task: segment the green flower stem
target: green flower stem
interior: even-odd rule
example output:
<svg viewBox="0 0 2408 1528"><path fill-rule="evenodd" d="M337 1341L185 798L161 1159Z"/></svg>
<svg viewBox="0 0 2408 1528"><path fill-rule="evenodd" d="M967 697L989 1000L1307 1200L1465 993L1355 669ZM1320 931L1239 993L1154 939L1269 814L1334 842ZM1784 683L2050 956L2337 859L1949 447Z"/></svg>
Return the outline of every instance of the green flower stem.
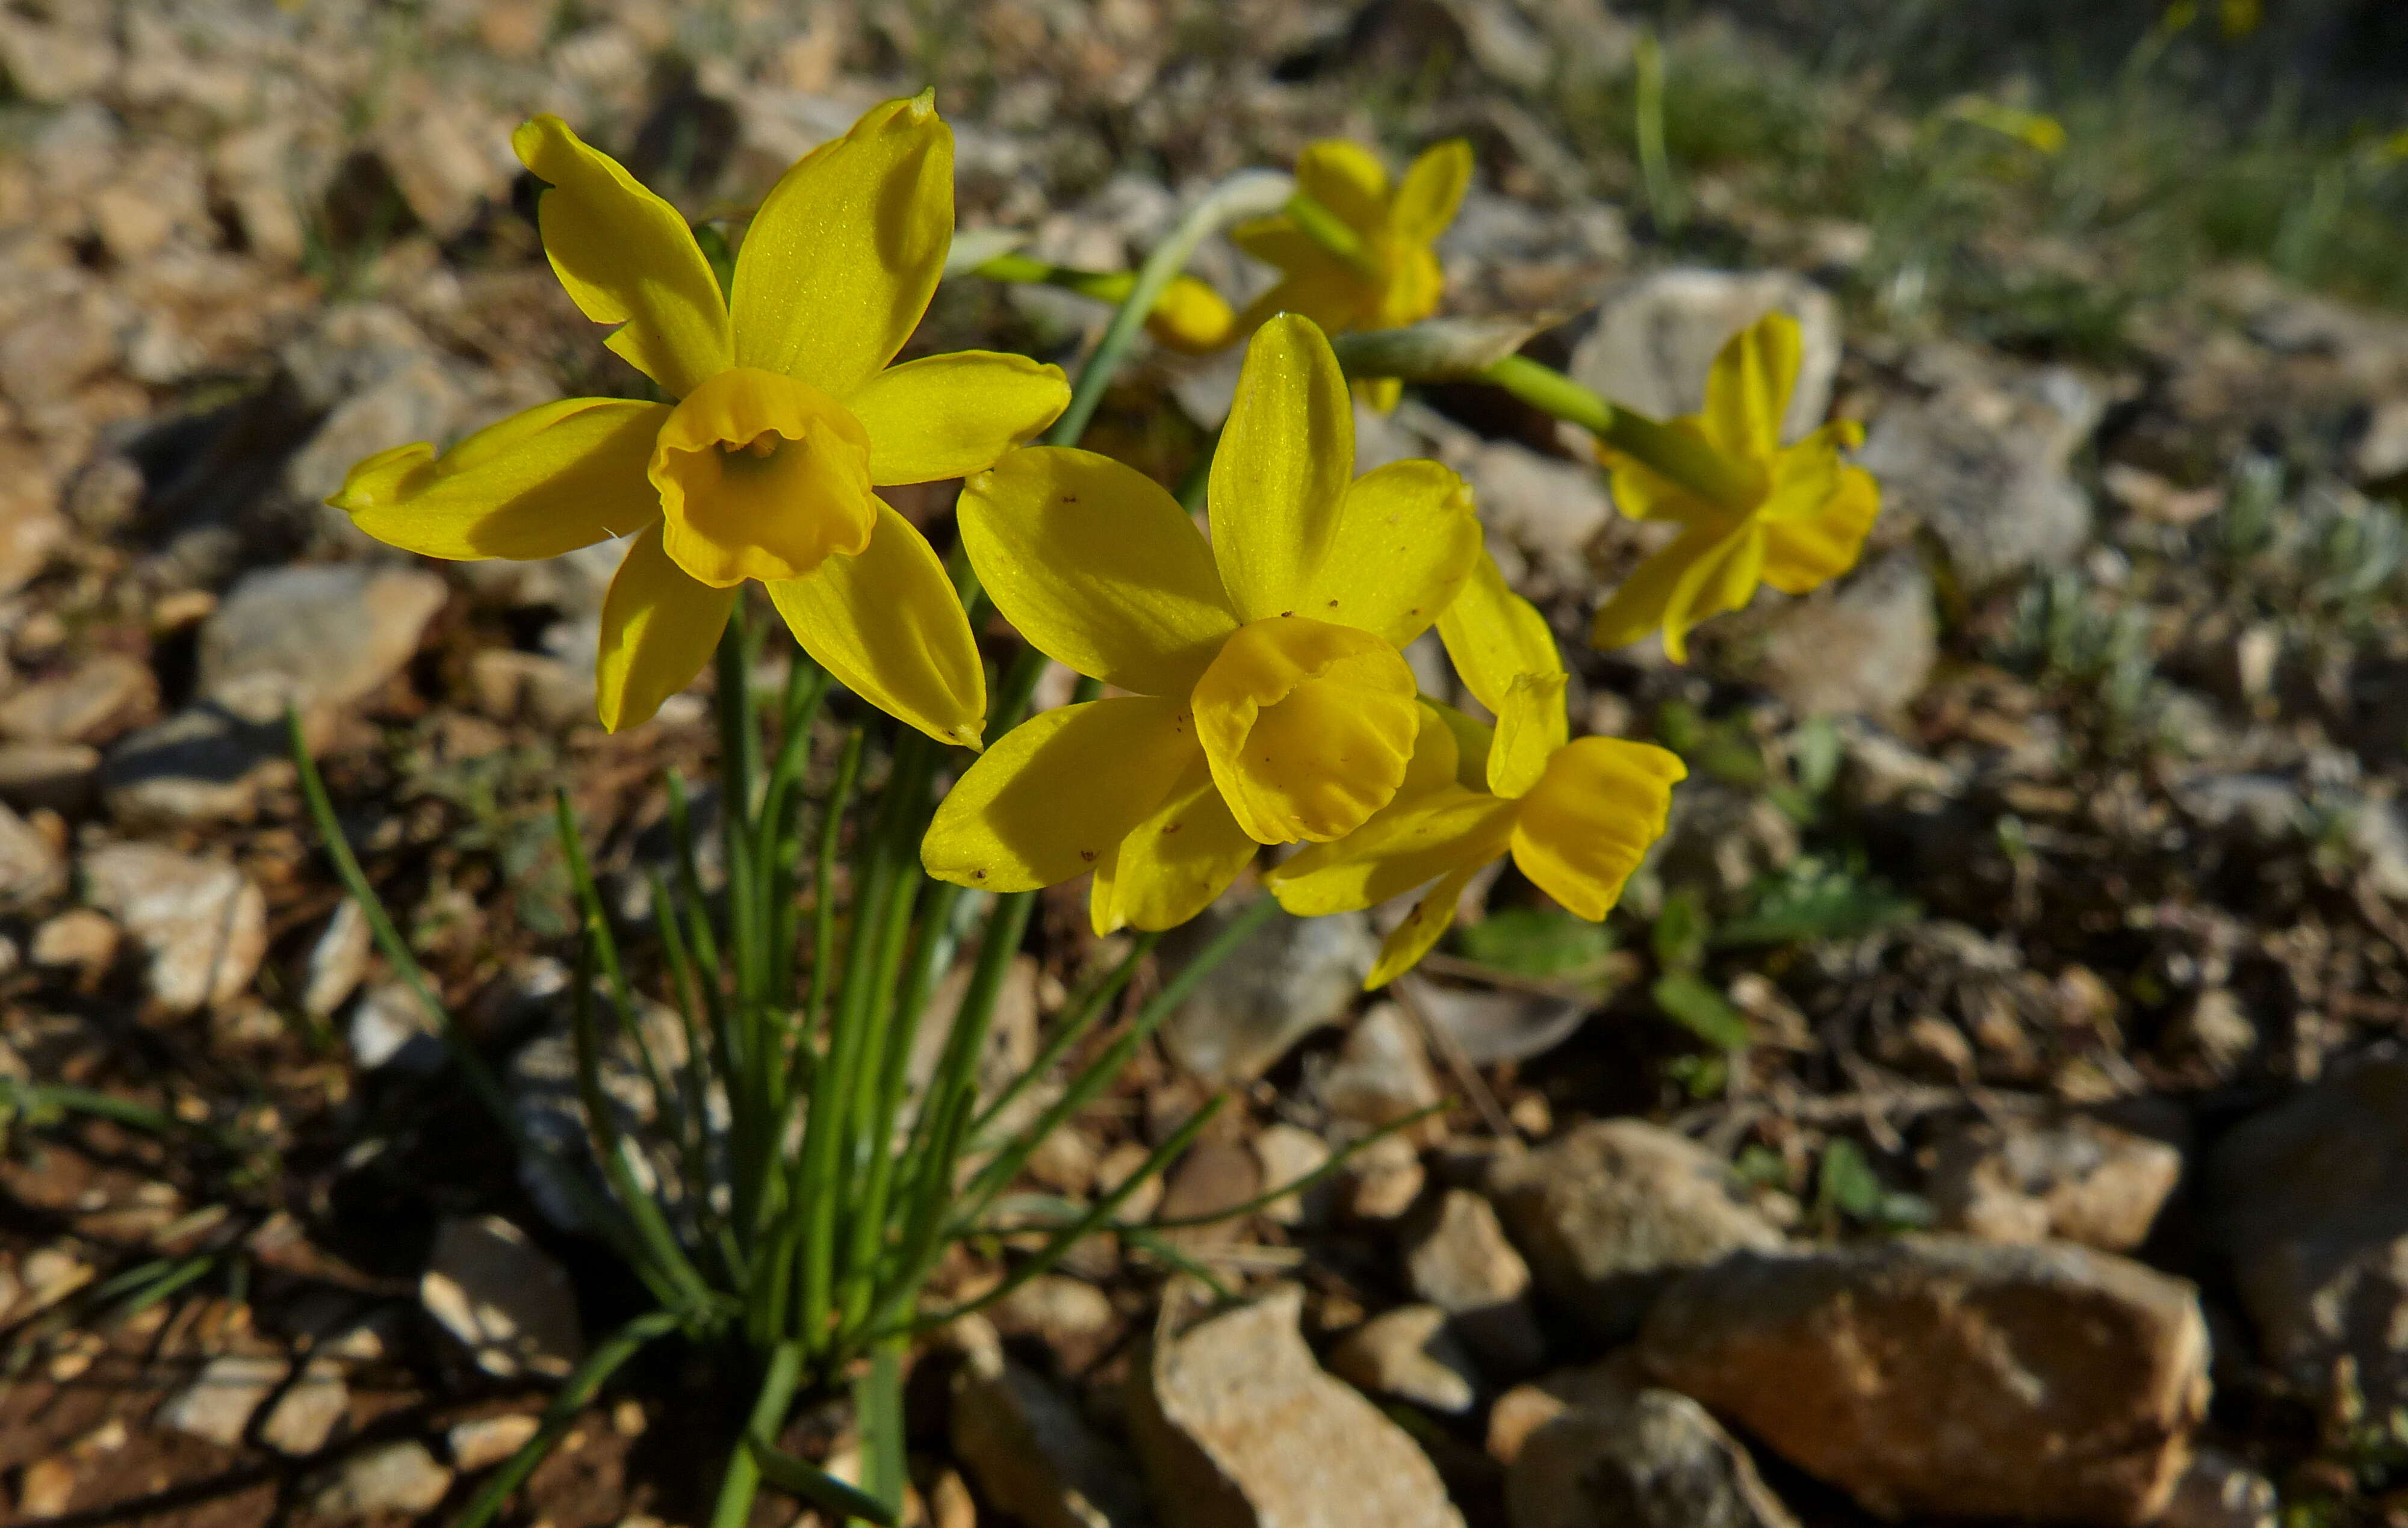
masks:
<svg viewBox="0 0 2408 1528"><path fill-rule="evenodd" d="M1354 230L1326 206L1299 189L1290 197L1283 209L1288 218L1315 243L1368 278L1382 275L1372 255Z"/></svg>
<svg viewBox="0 0 2408 1528"><path fill-rule="evenodd" d="M1074 446L1082 436L1111 381L1148 316L1205 238L1231 222L1278 211L1292 194L1293 182L1284 175L1260 170L1240 172L1221 183L1194 207L1168 236L1153 250L1140 268L1133 285L1078 376L1069 406L1044 438L1049 445Z"/></svg>
<svg viewBox="0 0 2408 1528"><path fill-rule="evenodd" d="M1742 514L1761 498L1761 485L1747 472L1699 437L1608 401L1560 373L1521 355L1512 355L1491 364L1479 375L1537 408L1590 431L1601 442L1713 504Z"/></svg>
<svg viewBox="0 0 2408 1528"><path fill-rule="evenodd" d="M1125 303L1140 278L1137 272L1098 273L1053 264L1015 251L1000 255L977 267L973 274L988 278L1015 283L1050 285L1114 306ZM1159 297L1154 307L1147 309L1148 316L1162 304Z"/></svg>
<svg viewBox="0 0 2408 1528"><path fill-rule="evenodd" d="M804 1352L799 1341L780 1343L773 1349L744 1433L733 1448L710 1522L711 1528L745 1528L760 1480L760 1465L752 1449L754 1443L771 1446L798 1389L803 1370Z"/></svg>

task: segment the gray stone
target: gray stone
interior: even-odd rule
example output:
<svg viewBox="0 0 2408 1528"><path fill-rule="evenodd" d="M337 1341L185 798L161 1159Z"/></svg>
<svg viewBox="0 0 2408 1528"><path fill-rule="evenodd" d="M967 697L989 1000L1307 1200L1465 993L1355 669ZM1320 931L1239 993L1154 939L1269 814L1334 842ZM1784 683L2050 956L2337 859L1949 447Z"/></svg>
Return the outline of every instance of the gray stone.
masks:
<svg viewBox="0 0 2408 1528"><path fill-rule="evenodd" d="M1799 854L1800 839L1797 821L1764 795L1713 780L1691 778L1674 793L1665 834L1652 852L1652 863L1668 884L1697 883L1732 896L1742 892L1764 874L1786 868Z"/></svg>
<svg viewBox="0 0 2408 1528"><path fill-rule="evenodd" d="M1350 1031L1335 1063L1318 1078L1317 1091L1326 1107L1340 1118L1376 1127L1385 1126L1439 1103L1443 1095L1418 1027L1398 1004L1383 1001L1366 1012Z"/></svg>
<svg viewBox="0 0 2408 1528"><path fill-rule="evenodd" d="M1506 1507L1512 1528L1795 1528L1795 1520L1761 1479L1749 1454L1696 1401L1670 1391L1646 1386L1610 1364L1542 1381L1534 1389L1560 1408L1523 1436L1509 1464L1505 1479Z"/></svg>
<svg viewBox="0 0 2408 1528"><path fill-rule="evenodd" d="M304 975L301 1007L308 1015L322 1020L331 1017L358 987L366 972L373 941L367 916L356 901L347 896L341 900L310 951Z"/></svg>
<svg viewBox="0 0 2408 1528"><path fill-rule="evenodd" d="M2318 1392L2336 1384L2336 1370L2346 1364L2367 1416L2379 1417L2408 1402L2408 1058L2384 1053L2329 1078L2238 1126L2219 1145L2210 1161L2208 1186L2215 1230L2267 1360L2302 1385Z"/></svg>
<svg viewBox="0 0 2408 1528"><path fill-rule="evenodd" d="M186 826L249 821L258 813L262 793L295 778L282 721L251 721L212 705L198 705L122 737L108 750L98 779L109 815L122 826Z"/></svg>
<svg viewBox="0 0 2408 1528"><path fill-rule="evenodd" d="M1378 942L1365 915L1350 913L1305 920L1278 914L1216 966L1162 1031L1165 1043L1183 1068L1210 1082L1240 1082L1261 1076L1307 1034L1344 1017L1377 955ZM1227 921L1218 907L1175 932L1165 946L1176 945L1175 961L1202 949Z"/></svg>
<svg viewBox="0 0 2408 1528"><path fill-rule="evenodd" d="M949 1427L953 1450L989 1504L1031 1528L1130 1528L1152 1521L1133 1462L1123 1449L1090 1427L1074 1405L1029 1369L991 1349L973 1349L953 1381Z"/></svg>
<svg viewBox="0 0 2408 1528"><path fill-rule="evenodd" d="M1393 988L1471 1064L1482 1066L1539 1056L1569 1038L1588 1016L1593 1007L1584 1000L1527 992L1490 991L1468 987L1441 986L1408 972Z"/></svg>
<svg viewBox="0 0 2408 1528"><path fill-rule="evenodd" d="M82 25L73 24L79 14L74 7L56 11L60 22L49 23L14 12L0 12L0 67L18 94L30 101L55 106L97 94L118 71L122 58L100 11L81 14Z"/></svg>
<svg viewBox="0 0 2408 1528"><path fill-rule="evenodd" d="M1498 1161L1489 1172L1488 1193L1543 1288L1611 1338L1634 1329L1659 1291L1678 1273L1745 1250L1782 1247L1784 1236L1760 1212L1725 1163L1682 1135L1638 1120L1610 1120L1579 1124L1536 1152Z"/></svg>
<svg viewBox="0 0 2408 1528"><path fill-rule="evenodd" d="M1594 327L1575 349L1569 367L1570 377L1607 399L1661 419L1700 411L1711 364L1726 341L1769 311L1784 310L1799 321L1804 346L1800 373L1782 426L1784 438L1795 439L1819 426L1828 413L1841 350L1837 307L1830 294L1801 277L1779 270L1745 274L1684 266L1641 278L1605 296Z"/></svg>
<svg viewBox="0 0 2408 1528"><path fill-rule="evenodd" d="M340 1364L322 1355L308 1360L297 1379L277 1398L262 1424L260 1436L268 1446L289 1456L306 1456L321 1450L349 1416L350 1395Z"/></svg>
<svg viewBox="0 0 2408 1528"><path fill-rule="evenodd" d="M1958 578L1971 588L1986 586L2030 567L2067 566L2090 538L2093 513L2087 496L2067 473L2070 457L2086 440L2106 407L2097 389L2070 369L2024 366L1969 347L1933 344L1916 352L1909 368L1920 393L1888 404L1874 421L1857 460L1882 485L1885 513L1903 512L1921 519L1945 547Z"/></svg>
<svg viewBox="0 0 2408 1528"><path fill-rule="evenodd" d="M1532 1277L1527 1264L1508 1239L1494 1207L1481 1195L1466 1189L1450 1189L1438 1196L1407 1229L1402 1250L1408 1284L1416 1298L1449 1313L1456 1332L1490 1374L1510 1378L1535 1370L1545 1359L1545 1345L1529 1301Z"/></svg>
<svg viewBox="0 0 2408 1528"><path fill-rule="evenodd" d="M0 910L21 910L49 901L65 889L66 868L64 858L47 837L5 806L0 806Z"/></svg>
<svg viewBox="0 0 2408 1528"><path fill-rule="evenodd" d="M85 660L70 672L21 690L0 702L0 735L22 743L66 744L103 742L148 712L156 702L159 686L149 664L123 654L104 654Z"/></svg>
<svg viewBox="0 0 2408 1528"><path fill-rule="evenodd" d="M1519 550L1535 577L1516 582L1521 593L1542 601L1550 595L1584 595L1594 582L1586 557L1587 548L1612 519L1612 507L1597 468L1545 456L1515 442L1481 443L1455 464L1473 488L1481 521L1491 537L1500 538Z"/></svg>
<svg viewBox="0 0 2408 1528"><path fill-rule="evenodd" d="M163 1404L156 1419L159 1425L230 1448L239 1445L255 1412L283 1382L292 1369L288 1361L273 1353L223 1353L210 1360L189 1384Z"/></svg>
<svg viewBox="0 0 2408 1528"><path fill-rule="evenodd" d="M1472 1362L1452 1332L1448 1313L1431 1305L1408 1305L1381 1313L1352 1331L1330 1350L1328 1369L1368 1392L1409 1401L1442 1414L1462 1415L1471 1411L1478 1395L1478 1378Z"/></svg>
<svg viewBox="0 0 2408 1528"><path fill-rule="evenodd" d="M510 1058L505 1086L526 1138L539 1150L522 1155L520 1179L550 1223L564 1231L591 1231L580 1194L561 1175L578 1173L591 1190L608 1192L583 1105L569 1018L569 973L556 962L539 957L515 973L503 1003L544 1026ZM614 1109L616 1128L629 1147L626 1161L639 1187L655 1195L680 1221L689 1222L694 1211L685 1199L685 1183L652 1138L660 1106L641 1057L646 1047L666 1078L677 1075L686 1064L685 1032L674 1010L654 1002L641 1004L642 1047L611 1019L608 997L597 992L594 1000L597 1021L606 1025L598 1050L599 1085ZM713 1151L723 1148L728 1115L724 1092L715 1080L704 1102L706 1134ZM724 1177L716 1193L726 1194Z"/></svg>
<svg viewBox="0 0 2408 1528"><path fill-rule="evenodd" d="M1972 1123L1941 1144L1928 1190L1941 1227L1998 1243L2038 1242L2056 1237L2112 1251L2128 1251L2141 1245L2182 1174L2182 1155L2174 1147L2080 1116L2059 1121L2016 1121Z"/></svg>
<svg viewBox="0 0 2408 1528"><path fill-rule="evenodd" d="M433 1510L450 1491L453 1472L437 1462L424 1445L412 1439L380 1445L351 1456L309 1496L310 1512L318 1518L347 1521L378 1513L394 1513L414 1517Z"/></svg>
<svg viewBox="0 0 2408 1528"><path fill-rule="evenodd" d="M470 1349L480 1368L500 1378L527 1374L554 1378L564 1378L582 1355L582 1340L573 1291L564 1269L509 1221L494 1215L443 1221L420 1288L422 1303L441 1326Z"/></svg>
<svg viewBox="0 0 2408 1528"><path fill-rule="evenodd" d="M1357 1392L1321 1370L1298 1331L1302 1291L1283 1285L1249 1303L1198 1318L1201 1290L1182 1280L1167 1294L1160 1322L1143 1359L1128 1371L1131 1429L1162 1521L1170 1528L1351 1528L1372 1522L1386 1528L1462 1528L1434 1465L1413 1440Z"/></svg>
<svg viewBox="0 0 2408 1528"><path fill-rule="evenodd" d="M403 1072L428 1076L442 1066L446 1055L437 1023L407 982L382 981L364 992L353 1007L347 1027L347 1038L354 1064L365 1071L393 1066Z"/></svg>
<svg viewBox="0 0 2408 1528"><path fill-rule="evenodd" d="M1914 553L1901 550L1878 559L1844 580L1786 607L1772 618L1764 635L1763 681L1798 714L1897 716L1922 692L1938 659L1938 626L1929 578Z"/></svg>
<svg viewBox="0 0 2408 1528"><path fill-rule="evenodd" d="M116 844L91 850L82 857L80 867L87 902L114 918L144 950L149 959L147 984L151 999L169 1011L187 1012L228 1002L247 990L266 948L265 905L261 890L236 867L145 844Z"/></svg>
<svg viewBox="0 0 2408 1528"><path fill-rule="evenodd" d="M2193 1287L2116 1256L2068 1245L2006 1247L1933 1235L1788 1253L1745 1252L1684 1277L1653 1307L1640 1340L1640 1358L1653 1378L1729 1417L1792 1463L1848 1491L1871 1512L1889 1518L1993 1518L2102 1525L2143 1524L2163 1508L2188 1460L2190 1434L2203 1417L2208 1392L2206 1327Z"/></svg>
<svg viewBox="0 0 2408 1528"><path fill-rule="evenodd" d="M415 651L422 631L447 598L441 578L415 569L351 564L316 564L265 570L244 578L205 622L200 635L200 694L236 716L257 723L276 721L289 706L305 711L344 706L374 692L398 672Z"/></svg>
<svg viewBox="0 0 2408 1528"><path fill-rule="evenodd" d="M1300 1180L1326 1166L1333 1153L1325 1139L1297 1126L1276 1121L1257 1134L1252 1141L1265 1192ZM1283 1224L1318 1224L1326 1219L1331 1190L1326 1182L1274 1201L1263 1212L1268 1219Z"/></svg>

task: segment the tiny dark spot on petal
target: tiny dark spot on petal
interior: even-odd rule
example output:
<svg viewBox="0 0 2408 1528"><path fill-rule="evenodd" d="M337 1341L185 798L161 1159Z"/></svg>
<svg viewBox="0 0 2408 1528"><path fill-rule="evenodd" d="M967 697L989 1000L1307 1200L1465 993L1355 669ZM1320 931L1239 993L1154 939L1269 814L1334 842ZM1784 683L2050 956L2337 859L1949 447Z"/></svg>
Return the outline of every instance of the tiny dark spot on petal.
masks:
<svg viewBox="0 0 2408 1528"><path fill-rule="evenodd" d="M981 879L984 879L987 876L987 872L982 869L973 871L974 878Z"/></svg>
<svg viewBox="0 0 2408 1528"><path fill-rule="evenodd" d="M1083 849L1079 851L1083 862L1094 863L1098 857L1098 851Z"/></svg>

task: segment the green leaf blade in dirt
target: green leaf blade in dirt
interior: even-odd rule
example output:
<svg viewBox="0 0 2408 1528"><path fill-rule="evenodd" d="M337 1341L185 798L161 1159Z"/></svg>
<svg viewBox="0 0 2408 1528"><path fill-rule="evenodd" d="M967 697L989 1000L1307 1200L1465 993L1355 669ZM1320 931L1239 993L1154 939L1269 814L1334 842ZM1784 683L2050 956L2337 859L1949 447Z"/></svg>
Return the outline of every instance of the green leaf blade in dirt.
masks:
<svg viewBox="0 0 2408 1528"><path fill-rule="evenodd" d="M1754 1038L1748 1019L1712 986L1694 975L1677 972L1658 978L1650 992L1660 1010L1696 1037L1724 1051L1744 1050Z"/></svg>
<svg viewBox="0 0 2408 1528"><path fill-rule="evenodd" d="M1602 924L1589 922L1561 909L1526 907L1506 909L1455 931L1455 948L1466 958L1487 966L1536 979L1579 978L1601 975L1615 945L1612 931Z"/></svg>

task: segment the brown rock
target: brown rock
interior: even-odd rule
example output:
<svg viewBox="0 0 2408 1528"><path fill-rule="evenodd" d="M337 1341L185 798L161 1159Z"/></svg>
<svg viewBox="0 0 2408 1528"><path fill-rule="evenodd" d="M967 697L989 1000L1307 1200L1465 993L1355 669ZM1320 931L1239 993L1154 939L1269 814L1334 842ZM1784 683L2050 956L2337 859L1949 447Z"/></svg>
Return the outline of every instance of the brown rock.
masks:
<svg viewBox="0 0 2408 1528"><path fill-rule="evenodd" d="M64 813L79 812L89 805L96 790L101 756L97 750L81 744L0 744L0 800L22 810L45 808Z"/></svg>
<svg viewBox="0 0 2408 1528"><path fill-rule="evenodd" d="M0 703L0 735L23 743L71 744L103 742L139 721L157 704L158 685L149 663L123 654L104 654L88 659L67 674L26 687Z"/></svg>
<svg viewBox="0 0 2408 1528"><path fill-rule="evenodd" d="M492 1216L447 1220L439 1229L421 1286L421 1301L440 1324L471 1349L480 1369L503 1378L527 1373L552 1378L566 1377L583 1353L576 1300L564 1269L509 1221Z"/></svg>
<svg viewBox="0 0 2408 1528"><path fill-rule="evenodd" d="M2080 1116L2057 1122L1977 1123L1942 1144L1930 1181L1930 1195L1941 1227L1997 1242L2037 1242L2055 1237L2117 1252L2140 1246L2181 1175L2182 1156L2174 1147Z"/></svg>
<svg viewBox="0 0 2408 1528"><path fill-rule="evenodd" d="M1181 1283L1166 1296L1161 1322L1142 1362L1130 1370L1131 1428L1164 1521L1173 1528L1457 1528L1464 1520L1450 1503L1435 1468L1411 1437L1354 1391L1320 1369L1298 1332L1302 1291L1286 1285L1247 1305L1194 1319L1203 1296L1194 1285Z"/></svg>
<svg viewBox="0 0 2408 1528"><path fill-rule="evenodd" d="M1640 1340L1640 1357L1653 1378L1730 1416L1795 1464L1847 1490L1870 1510L1886 1517L1949 1516L2116 1525L2145 1523L2164 1507L2189 1457L2188 1436L2204 1413L2208 1392L2205 1326L2193 1287L2121 1258L2071 1246L2006 1247L1936 1235L1786 1255L1742 1254L1683 1278L1656 1304Z"/></svg>
<svg viewBox="0 0 2408 1528"><path fill-rule="evenodd" d="M1498 1161L1490 1173L1490 1196L1542 1286L1608 1336L1626 1335L1644 1315L1648 1305L1672 1275L1741 1250L1778 1249L1784 1236L1760 1212L1724 1162L1683 1136L1641 1121L1612 1120L1580 1124L1537 1152Z"/></svg>

